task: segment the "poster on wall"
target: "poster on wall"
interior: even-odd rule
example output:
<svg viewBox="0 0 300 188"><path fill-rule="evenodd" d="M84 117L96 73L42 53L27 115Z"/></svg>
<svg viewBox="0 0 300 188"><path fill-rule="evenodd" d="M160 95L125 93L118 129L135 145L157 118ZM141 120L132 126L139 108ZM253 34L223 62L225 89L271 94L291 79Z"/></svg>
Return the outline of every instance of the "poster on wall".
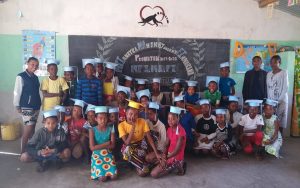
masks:
<svg viewBox="0 0 300 188"><path fill-rule="evenodd" d="M24 30L22 31L23 51L23 55L22 62L23 70L27 69L26 68L26 61L31 57L35 57L39 60L40 64L39 65L39 69L34 73L38 76L47 76L48 74L47 70L46 59L51 59L55 58L55 32L44 31L32 30Z"/></svg>
<svg viewBox="0 0 300 188"><path fill-rule="evenodd" d="M144 78L150 80L154 77L161 77L161 88L163 91L169 89L171 85L171 79L176 77L185 80L197 80L201 91L205 86L206 76L211 75L219 75L219 66L221 62L229 61L230 40L222 39L186 39L154 38L126 37L91 36L70 35L68 40L69 42L69 61L71 66L77 66L79 69L79 76L83 76L82 61L83 58L89 58L98 57L104 62L114 62L118 64L117 71L119 75L128 75L137 78Z"/></svg>

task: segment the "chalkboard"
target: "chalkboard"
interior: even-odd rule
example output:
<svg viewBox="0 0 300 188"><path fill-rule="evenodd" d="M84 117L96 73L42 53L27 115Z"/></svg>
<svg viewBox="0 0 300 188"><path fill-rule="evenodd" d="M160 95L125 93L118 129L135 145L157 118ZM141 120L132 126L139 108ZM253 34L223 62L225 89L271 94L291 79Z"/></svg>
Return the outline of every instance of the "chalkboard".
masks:
<svg viewBox="0 0 300 188"><path fill-rule="evenodd" d="M98 57L104 61L114 62L120 64L117 68L118 76L123 74L138 78L145 78L150 80L154 77L162 77L161 85L164 91L171 85L171 79L175 77L187 80L198 80L201 92L205 87L206 75L219 75L219 64L229 60L230 40L224 39L208 39L154 38L126 37L94 36L87 36L69 35L69 61L71 66L78 66L79 70L79 76L83 75L81 59L88 58Z"/></svg>

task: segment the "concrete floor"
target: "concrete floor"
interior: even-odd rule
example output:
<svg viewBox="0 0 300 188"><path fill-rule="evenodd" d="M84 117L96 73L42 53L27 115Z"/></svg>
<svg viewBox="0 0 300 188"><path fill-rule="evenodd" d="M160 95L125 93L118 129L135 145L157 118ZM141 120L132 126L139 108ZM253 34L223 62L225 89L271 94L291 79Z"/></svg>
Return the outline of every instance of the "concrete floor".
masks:
<svg viewBox="0 0 300 188"><path fill-rule="evenodd" d="M171 174L160 179L152 179L151 177L141 178L136 175L134 171L126 167L120 169L120 175L118 180L113 182L100 183L89 180L89 166L84 164L73 161L65 165L62 169L58 170L51 168L47 171L43 173L38 173L35 171L36 163L22 163L18 160L18 156L6 155L0 154L0 188L23 187L38 188L68 187L77 188L102 186L100 187L117 187L121 188L148 187L204 187L215 188L220 187L224 188L229 187L237 187L241 188L245 187L258 188L278 187L295 188L300 187L300 138L289 138L285 140L282 154L284 158L278 159L268 156L262 161L258 161L252 156L247 156L241 153L234 156L229 160L221 160L211 157L203 157L187 156L186 158L188 165L186 176L178 176ZM19 141L0 141L0 151L13 152L17 152L19 148Z"/></svg>

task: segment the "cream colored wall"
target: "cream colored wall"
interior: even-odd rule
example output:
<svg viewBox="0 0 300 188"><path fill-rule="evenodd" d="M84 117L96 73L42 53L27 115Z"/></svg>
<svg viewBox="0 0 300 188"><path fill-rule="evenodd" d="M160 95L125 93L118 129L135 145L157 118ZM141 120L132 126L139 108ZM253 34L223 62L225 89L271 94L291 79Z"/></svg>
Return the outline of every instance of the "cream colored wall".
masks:
<svg viewBox="0 0 300 188"><path fill-rule="evenodd" d="M180 1L166 0L162 1L132 0L55 0L48 1L44 0L8 0L0 5L0 34L21 34L21 29L32 29L54 31L58 32L58 35L67 35L71 34L82 35L98 35L121 36L148 37L157 37L218 38L262 40L300 40L300 19L282 12L274 10L273 18L268 19L266 9L262 9L258 8L257 2L253 0L188 0ZM143 27L138 24L139 18L139 10L143 5L148 5L152 6L159 5L165 9L166 14L169 18L170 24L164 27L152 27L148 25ZM24 14L20 20L17 15L19 10Z"/></svg>

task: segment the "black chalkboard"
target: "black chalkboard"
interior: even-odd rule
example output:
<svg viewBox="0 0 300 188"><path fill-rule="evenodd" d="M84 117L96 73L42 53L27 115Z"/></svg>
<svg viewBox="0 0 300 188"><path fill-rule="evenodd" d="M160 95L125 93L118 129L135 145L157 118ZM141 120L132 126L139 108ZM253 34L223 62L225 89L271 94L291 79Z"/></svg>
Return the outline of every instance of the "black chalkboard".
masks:
<svg viewBox="0 0 300 188"><path fill-rule="evenodd" d="M83 74L81 59L88 58L98 57L105 61L114 62L119 64L117 71L119 75L124 74L137 78L143 78L150 79L154 77L162 77L162 85L163 91L170 86L171 79L175 77L190 80L198 80L200 90L204 90L205 84L206 76L210 75L214 76L219 75L219 64L229 60L230 44L230 40L224 39L189 39L153 38L123 37L95 36L87 36L69 35L69 61L71 66L78 66L79 70L79 77Z"/></svg>

